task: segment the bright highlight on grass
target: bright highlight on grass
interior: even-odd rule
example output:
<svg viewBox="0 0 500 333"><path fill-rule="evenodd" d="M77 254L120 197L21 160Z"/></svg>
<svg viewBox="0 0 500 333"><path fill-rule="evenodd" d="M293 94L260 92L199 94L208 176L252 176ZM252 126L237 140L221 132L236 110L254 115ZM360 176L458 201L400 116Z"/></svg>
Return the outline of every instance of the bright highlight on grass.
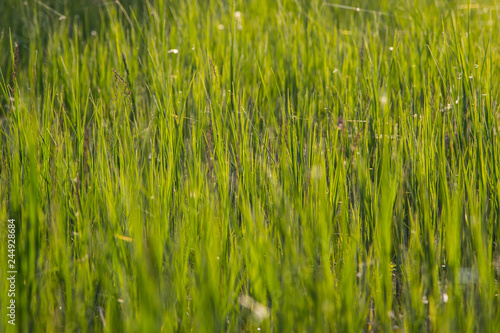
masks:
<svg viewBox="0 0 500 333"><path fill-rule="evenodd" d="M387 331L495 332L500 325L499 257L500 213L500 120L499 99L500 65L499 9L494 1L381 1L259 0L105 1L7 0L0 1L0 238L0 332L30 332L352 332ZM15 220L15 327L8 322L8 220Z"/></svg>

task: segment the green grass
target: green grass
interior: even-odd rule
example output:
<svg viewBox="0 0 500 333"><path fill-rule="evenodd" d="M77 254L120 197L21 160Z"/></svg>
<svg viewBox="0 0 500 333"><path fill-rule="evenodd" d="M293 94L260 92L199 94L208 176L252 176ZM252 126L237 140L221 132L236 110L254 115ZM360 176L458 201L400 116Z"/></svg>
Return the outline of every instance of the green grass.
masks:
<svg viewBox="0 0 500 333"><path fill-rule="evenodd" d="M500 11L495 1L380 1L262 0L106 1L3 0L0 5L0 231L0 332L188 332L274 332L463 331L494 332L500 325L499 257L500 215L500 90ZM16 327L7 324L7 219L16 219Z"/></svg>

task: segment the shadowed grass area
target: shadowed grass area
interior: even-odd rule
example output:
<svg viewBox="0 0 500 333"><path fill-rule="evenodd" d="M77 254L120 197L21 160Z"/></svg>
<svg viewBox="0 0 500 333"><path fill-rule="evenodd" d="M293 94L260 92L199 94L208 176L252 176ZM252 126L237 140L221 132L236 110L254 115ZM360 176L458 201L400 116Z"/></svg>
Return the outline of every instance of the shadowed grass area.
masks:
<svg viewBox="0 0 500 333"><path fill-rule="evenodd" d="M26 332L169 332L272 331L276 332L463 331L493 332L500 324L499 274L500 188L499 99L500 65L499 9L494 1L321 1L317 0L179 1L3 1L0 5L0 193L0 281L7 279L7 219L16 219L16 327L7 323L8 284L0 283L0 330Z"/></svg>

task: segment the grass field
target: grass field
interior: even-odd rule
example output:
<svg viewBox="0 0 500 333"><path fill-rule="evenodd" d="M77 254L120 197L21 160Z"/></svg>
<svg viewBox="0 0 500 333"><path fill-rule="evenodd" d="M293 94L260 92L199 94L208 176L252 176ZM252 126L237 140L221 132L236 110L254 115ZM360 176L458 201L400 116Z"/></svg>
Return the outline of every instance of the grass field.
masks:
<svg viewBox="0 0 500 333"><path fill-rule="evenodd" d="M379 332L495 332L500 326L500 247L500 109L500 5L494 1L412 0L275 0L151 0L145 1L63 0L0 1L0 332ZM15 260L15 298L9 295L9 260ZM9 246L8 219L15 219L15 246ZM15 299L15 326L9 324L8 305Z"/></svg>

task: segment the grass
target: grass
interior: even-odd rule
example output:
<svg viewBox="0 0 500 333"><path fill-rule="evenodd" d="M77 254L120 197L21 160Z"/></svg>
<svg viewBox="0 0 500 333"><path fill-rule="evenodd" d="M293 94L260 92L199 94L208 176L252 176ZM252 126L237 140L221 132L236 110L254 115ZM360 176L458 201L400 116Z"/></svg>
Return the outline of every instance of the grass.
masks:
<svg viewBox="0 0 500 333"><path fill-rule="evenodd" d="M367 0L328 2L318 0L146 1L105 1L5 0L0 5L0 220L16 219L16 327L7 324L7 283L0 284L0 331L73 332L272 331L276 332L465 331L493 332L500 324L499 273L500 191L499 94L500 70L499 9L494 1ZM0 234L0 281L7 278L7 223Z"/></svg>

